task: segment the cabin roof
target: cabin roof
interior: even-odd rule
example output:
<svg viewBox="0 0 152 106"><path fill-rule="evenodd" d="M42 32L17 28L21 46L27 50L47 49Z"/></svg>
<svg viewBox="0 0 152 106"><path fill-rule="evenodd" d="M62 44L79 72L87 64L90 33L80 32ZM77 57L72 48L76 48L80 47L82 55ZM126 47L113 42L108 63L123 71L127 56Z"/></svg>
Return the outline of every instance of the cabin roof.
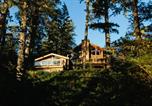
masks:
<svg viewBox="0 0 152 106"><path fill-rule="evenodd" d="M51 53L37 58L34 60L37 61L42 60L51 56L55 56L60 58L69 59L68 57L61 55L53 53Z"/></svg>
<svg viewBox="0 0 152 106"><path fill-rule="evenodd" d="M92 50L93 48L99 50L104 51L106 49L104 48L103 48L95 44L90 43L90 46ZM81 43L74 49L77 50L81 50L82 48L81 49L82 43Z"/></svg>
<svg viewBox="0 0 152 106"><path fill-rule="evenodd" d="M102 50L103 51L105 49L99 46L94 44L90 44L92 48L99 49L97 50Z"/></svg>

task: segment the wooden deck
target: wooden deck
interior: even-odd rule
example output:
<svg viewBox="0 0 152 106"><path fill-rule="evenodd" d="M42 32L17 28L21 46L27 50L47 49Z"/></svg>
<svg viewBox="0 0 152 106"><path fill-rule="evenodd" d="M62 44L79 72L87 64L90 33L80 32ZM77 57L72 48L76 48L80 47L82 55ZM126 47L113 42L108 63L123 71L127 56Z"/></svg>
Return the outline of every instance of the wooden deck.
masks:
<svg viewBox="0 0 152 106"><path fill-rule="evenodd" d="M86 62L85 65L86 63L86 67L101 68L104 68L107 64L108 63L95 62ZM83 64L82 63L78 63L77 62L76 67L81 68L83 67Z"/></svg>

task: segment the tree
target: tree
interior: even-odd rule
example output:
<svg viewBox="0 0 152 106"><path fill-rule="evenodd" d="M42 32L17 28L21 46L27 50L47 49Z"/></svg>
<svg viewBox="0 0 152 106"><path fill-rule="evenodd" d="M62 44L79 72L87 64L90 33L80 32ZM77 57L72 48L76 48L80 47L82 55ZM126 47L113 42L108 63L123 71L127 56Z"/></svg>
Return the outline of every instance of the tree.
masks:
<svg viewBox="0 0 152 106"><path fill-rule="evenodd" d="M61 26L60 29L60 37L62 46L61 44L60 49L60 54L65 55L69 54L69 52L70 54L75 45L74 40L74 38L73 38L75 35L74 30L74 26L72 20L70 18L66 4L63 4L62 11L61 10L61 15L59 17L59 26Z"/></svg>
<svg viewBox="0 0 152 106"><path fill-rule="evenodd" d="M29 27L29 30L26 38L27 44L26 42L25 57L25 66L28 70L33 64L33 50L35 46L35 40L38 35L37 33L38 33L39 17L39 5L37 3L38 1L37 0L33 1L32 0L28 2L28 8L30 8L26 11L28 11L27 15L28 13L27 18L27 27Z"/></svg>
<svg viewBox="0 0 152 106"><path fill-rule="evenodd" d="M140 30L141 32L140 27L140 21L139 17L138 13L139 15L138 6L138 0L133 0L133 9L134 23L134 31L135 35L137 38L137 40L141 40L141 33Z"/></svg>
<svg viewBox="0 0 152 106"><path fill-rule="evenodd" d="M28 2L27 25L27 33L26 42L25 59L25 64L27 69L33 66L34 60L34 58L38 56L39 55L43 55L40 52L42 45L42 41L45 37L49 36L47 34L47 28L48 30L47 24L47 20L51 20L52 18L53 17L57 15L56 10L59 8L57 7L60 2L60 0L50 0L52 1L46 0L41 1L39 0L32 0Z"/></svg>
<svg viewBox="0 0 152 106"><path fill-rule="evenodd" d="M74 28L72 20L71 20L69 15L68 10L65 4L63 4L62 8L58 10L57 11L58 15L54 16L51 20L47 20L47 35L44 39L44 41L42 47L43 54L49 53L52 52L60 54L65 55L69 54L72 50L72 49L74 46L75 45L73 36L75 35L74 32Z"/></svg>
<svg viewBox="0 0 152 106"><path fill-rule="evenodd" d="M0 22L0 26L1 24L0 31L0 60L4 60L2 61L0 61L0 69L2 72L3 74L3 72L7 73L11 74L10 73L15 75L16 71L16 64L17 56L16 49L17 41L16 32L18 31L13 32L13 30L14 30L16 26L10 25L10 22L13 22L12 17L10 13L10 8L16 5L15 2L15 0L3 0L2 2L1 0L0 7L0 17L1 15Z"/></svg>
<svg viewBox="0 0 152 106"><path fill-rule="evenodd" d="M113 2L117 3L115 4L120 4L120 8L122 8L119 10L123 10L125 12L131 12L131 16L133 17L133 22L134 34L136 38L136 40L141 40L142 38L141 30L140 25L141 27L141 21L139 15L139 6L137 6L141 3L139 1L141 0L114 0Z"/></svg>
<svg viewBox="0 0 152 106"><path fill-rule="evenodd" d="M152 2L150 1L146 3L145 2L141 2L139 6L138 5L139 9L139 16L141 25L140 25L142 37L143 40L150 40L151 37L149 36L152 36L152 26L151 28L152 22L151 24L152 18ZM149 24L144 24L147 23Z"/></svg>
<svg viewBox="0 0 152 106"><path fill-rule="evenodd" d="M20 14L21 22L20 23L21 27L19 37L19 47L18 54L17 65L16 70L17 68L17 73L16 74L17 80L21 80L21 78L25 72L24 65L24 59L25 47L25 43L26 29L27 14L26 12L27 8L27 2L23 0L21 0L20 2L19 0Z"/></svg>
<svg viewBox="0 0 152 106"><path fill-rule="evenodd" d="M141 22L148 22L146 21L151 22L152 18L152 1L150 1L146 3L145 2L141 2L138 7L139 9L139 15Z"/></svg>
<svg viewBox="0 0 152 106"><path fill-rule="evenodd" d="M87 42L88 38L88 34L89 22L89 16L90 18L89 14L90 12L89 8L90 4L90 0L86 0L86 17L85 30L85 35L84 33L85 37L84 38ZM86 49L87 49L87 48L86 47Z"/></svg>
<svg viewBox="0 0 152 106"><path fill-rule="evenodd" d="M110 10L110 8L112 12L116 13L114 9L112 8L114 8L113 3L111 0L94 0L92 4L92 16L93 14L92 21L90 26L92 29L96 29L103 30L105 32L105 36L106 46L108 49L110 46L110 32L114 32L118 33L118 30L112 27L118 27L118 25L114 23L109 22ZM102 20L104 17L104 22L102 22Z"/></svg>
<svg viewBox="0 0 152 106"><path fill-rule="evenodd" d="M89 54L88 50L89 52L88 43L88 32L89 26L90 12L90 2L91 4L92 0L85 0L86 9L85 12L86 12L85 23L85 28L84 37L84 41L81 43L84 43L81 48L82 48L82 55L83 69L87 68L86 67L86 61L87 61L91 60L89 59L89 55L88 52ZM80 0L80 2L84 1L84 0Z"/></svg>
<svg viewBox="0 0 152 106"><path fill-rule="evenodd" d="M150 31L149 28L149 24L148 26L144 23L147 22L151 22L148 20L151 20L151 8L152 10L151 5L152 5L151 2L143 2L140 0L130 0L126 1L122 0L121 1L117 0L116 1L121 4L122 11L123 9L125 13L126 12L130 13L129 16L129 20L131 23L132 30L130 32L126 32L129 33L131 40L126 40L124 41L133 42L131 43L127 43L123 44L123 47L128 49L125 49L132 52L134 57L138 57L143 55L149 52L148 48L149 49L151 48L151 44L149 40L149 39L151 35L149 32Z"/></svg>

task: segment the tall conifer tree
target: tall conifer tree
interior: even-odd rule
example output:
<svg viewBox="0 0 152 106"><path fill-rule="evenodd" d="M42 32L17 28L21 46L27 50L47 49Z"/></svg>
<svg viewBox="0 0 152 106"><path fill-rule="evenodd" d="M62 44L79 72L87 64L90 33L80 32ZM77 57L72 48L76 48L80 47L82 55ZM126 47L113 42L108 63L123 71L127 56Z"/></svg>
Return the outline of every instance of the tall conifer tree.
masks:
<svg viewBox="0 0 152 106"><path fill-rule="evenodd" d="M18 80L21 80L22 75L26 72L23 71L25 71L24 66L24 59L25 47L25 43L26 29L27 15L26 10L27 12L27 2L24 0L20 0L19 3L20 10L20 14L21 22L20 21L21 25L20 23L21 27L19 37L19 47L18 54L17 65L17 69L16 67L17 71L16 76Z"/></svg>

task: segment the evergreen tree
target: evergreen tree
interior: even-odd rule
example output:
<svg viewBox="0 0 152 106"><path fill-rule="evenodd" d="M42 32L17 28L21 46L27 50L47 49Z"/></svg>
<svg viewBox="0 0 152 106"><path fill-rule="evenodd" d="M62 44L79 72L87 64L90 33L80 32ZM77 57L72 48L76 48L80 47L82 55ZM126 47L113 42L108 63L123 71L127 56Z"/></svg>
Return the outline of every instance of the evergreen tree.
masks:
<svg viewBox="0 0 152 106"><path fill-rule="evenodd" d="M57 7L60 2L59 0L53 0L51 1L47 0L43 1L37 0L32 0L28 2L28 6L27 25L27 33L26 42L25 59L26 60L25 62L26 68L30 68L33 64L34 62L34 58L40 55L42 55L41 50L40 52L42 45L42 41L44 37L48 36L46 32L47 32L47 21L45 20L53 19L51 18L57 15L56 10L59 8Z"/></svg>
<svg viewBox="0 0 152 106"><path fill-rule="evenodd" d="M60 54L65 55L69 54L71 52L75 45L74 40L74 38L73 38L75 35L74 30L74 26L72 20L70 18L66 4L64 4L62 8L62 12L60 13L62 13L59 18L60 18L59 24L61 25L60 30L60 36L61 36L60 40L62 45L61 45L59 49L60 49Z"/></svg>
<svg viewBox="0 0 152 106"><path fill-rule="evenodd" d="M19 47L18 54L17 65L16 70L17 68L17 73L16 74L17 80L21 80L22 75L25 73L24 64L25 50L25 43L26 29L27 15L26 10L27 12L27 2L23 0L21 0L20 2L19 0L20 14L21 22L20 23L21 27L19 37Z"/></svg>
<svg viewBox="0 0 152 106"><path fill-rule="evenodd" d="M150 1L146 3L145 2L141 2L139 6L138 5L139 9L139 15L141 26L140 24L141 29L142 39L145 39L146 37L146 39L151 37L149 36L151 35L152 37L152 26L151 28L152 22L151 24L152 18L152 2ZM149 24L144 24L147 23Z"/></svg>
<svg viewBox="0 0 152 106"><path fill-rule="evenodd" d="M124 41L131 42L133 43L122 43L124 48L128 48L125 50L131 51L134 57L138 57L147 53L148 53L148 52L151 48L151 42L149 40L145 40L148 38L149 39L151 35L150 32L149 28L150 30L149 24L148 26L144 23L147 22L149 23L152 18L151 17L151 12L150 10L152 9L151 6L151 2L143 2L140 0L133 0L123 1L123 0L121 1L117 0L121 5L122 9L131 14L129 16L129 21L131 22L131 26L133 31L128 32L128 34L131 36L127 36L131 38L130 40L126 40Z"/></svg>
<svg viewBox="0 0 152 106"><path fill-rule="evenodd" d="M93 0L80 0L80 3L83 1L85 2L86 9L85 10L86 17L85 18L85 26L84 39L84 45L82 45L81 49L82 47L82 55L83 69L87 68L86 67L86 61L87 61L91 60L88 58L90 58L88 52L89 54L88 50L89 52L88 43L87 45L88 39L88 33L89 27L90 13L90 4Z"/></svg>
<svg viewBox="0 0 152 106"><path fill-rule="evenodd" d="M45 38L42 46L42 50L44 54L52 52L64 55L66 55L72 51L72 49L74 46L75 45L74 40L73 38L75 34L74 35L74 30L73 23L69 16L68 10L65 4L64 4L62 8L59 10L57 10L58 15L53 17L51 20L46 20L48 21L47 28L47 32L48 36Z"/></svg>
<svg viewBox="0 0 152 106"><path fill-rule="evenodd" d="M120 10L122 10L126 13L129 12L127 13L131 13L131 17L134 17L132 18L133 24L134 35L136 38L136 40L141 40L142 39L141 26L141 19L139 15L139 11L140 13L139 8L140 6L139 5L141 4L141 0L115 0L113 1L117 4L120 4Z"/></svg>
<svg viewBox="0 0 152 106"><path fill-rule="evenodd" d="M94 0L92 4L92 9L93 7L92 13L93 17L92 18L92 22L90 26L91 28L96 29L103 30L105 32L105 36L106 46L108 49L110 46L110 32L114 32L118 33L118 30L113 27L118 27L118 25L114 23L109 22L110 10L115 13L116 13L116 9L115 11L116 6L115 9L113 3L111 0ZM104 20L102 23L102 19L104 18Z"/></svg>

